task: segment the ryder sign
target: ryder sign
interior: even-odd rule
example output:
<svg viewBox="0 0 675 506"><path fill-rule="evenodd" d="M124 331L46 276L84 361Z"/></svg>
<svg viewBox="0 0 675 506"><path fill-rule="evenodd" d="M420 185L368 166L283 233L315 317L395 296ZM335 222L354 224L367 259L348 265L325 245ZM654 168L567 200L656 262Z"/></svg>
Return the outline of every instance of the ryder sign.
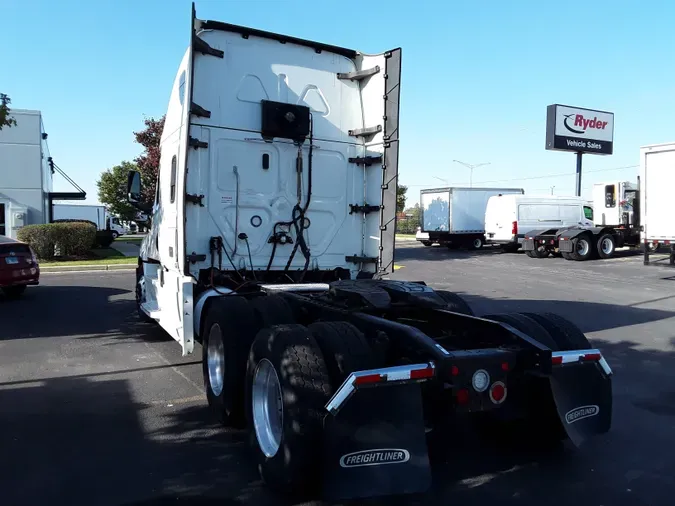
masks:
<svg viewBox="0 0 675 506"><path fill-rule="evenodd" d="M614 114L607 112L555 104L547 106L546 150L553 150L570 151L580 153L591 153L609 155L613 153Z"/></svg>

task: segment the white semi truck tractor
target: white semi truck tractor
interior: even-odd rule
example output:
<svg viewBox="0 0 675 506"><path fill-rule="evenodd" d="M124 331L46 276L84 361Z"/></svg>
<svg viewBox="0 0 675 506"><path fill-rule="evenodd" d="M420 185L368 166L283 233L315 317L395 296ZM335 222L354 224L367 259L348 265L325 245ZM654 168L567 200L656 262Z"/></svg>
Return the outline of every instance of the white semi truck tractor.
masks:
<svg viewBox="0 0 675 506"><path fill-rule="evenodd" d="M136 296L142 318L158 324L180 344L185 355L200 349L207 400L213 415L227 426L249 428L256 463L266 484L284 494L303 494L316 489L331 501L426 491L431 484L428 438L454 430L448 417L484 415L498 425L508 418L533 427L546 439L568 438L579 445L585 438L608 431L611 423L611 368L578 328L558 315L529 313L476 317L466 302L451 292L433 290L424 283L387 280L393 271L396 200L400 134L401 49L395 49L376 55L196 17L193 7L188 46L172 86L163 134L156 197L152 210L151 230L143 242L137 268ZM129 173L129 200L140 207L141 179L138 172Z"/></svg>

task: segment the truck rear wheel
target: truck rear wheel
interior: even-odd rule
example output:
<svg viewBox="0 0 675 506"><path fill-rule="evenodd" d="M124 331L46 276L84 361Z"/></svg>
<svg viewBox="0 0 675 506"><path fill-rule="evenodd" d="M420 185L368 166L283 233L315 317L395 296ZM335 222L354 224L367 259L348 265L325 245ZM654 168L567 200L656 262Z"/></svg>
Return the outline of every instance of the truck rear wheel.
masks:
<svg viewBox="0 0 675 506"><path fill-rule="evenodd" d="M206 393L209 407L219 421L226 426L241 427L245 425L244 395L246 367L248 354L257 329L254 313L250 303L241 296L224 296L213 300L208 306L202 338L202 366Z"/></svg>
<svg viewBox="0 0 675 506"><path fill-rule="evenodd" d="M280 325L261 330L256 337L251 348L246 375L246 401L248 416L252 420L251 441L257 458L260 475L266 484L285 495L314 490L320 481L322 434L322 423L325 406L333 392L327 367L321 351L310 331L301 325Z"/></svg>
<svg viewBox="0 0 675 506"><path fill-rule="evenodd" d="M322 352L330 377L333 388L337 389L351 372L377 368L377 361L372 349L361 332L354 326L347 322L319 322L311 324L308 328Z"/></svg>
<svg viewBox="0 0 675 506"><path fill-rule="evenodd" d="M433 243L430 241L421 241L421 242L424 246L428 247L432 246Z"/></svg>
<svg viewBox="0 0 675 506"><path fill-rule="evenodd" d="M545 327L530 317L526 314L516 313L508 313L504 314L483 315L483 318L507 324L541 343L549 348L556 349L556 343Z"/></svg>
<svg viewBox="0 0 675 506"><path fill-rule="evenodd" d="M592 346L582 331L573 323L559 315L552 313L524 313L522 314L536 321L547 330L556 343L556 351L566 351L580 349L591 349Z"/></svg>
<svg viewBox="0 0 675 506"><path fill-rule="evenodd" d="M251 300L251 306L255 314L259 329L281 324L291 324L295 323L295 318L292 309L286 300L281 295L269 295L257 297Z"/></svg>
<svg viewBox="0 0 675 506"><path fill-rule="evenodd" d="M471 241L470 245L470 249L474 250L478 250L483 248L484 242L483 238L477 237Z"/></svg>
<svg viewBox="0 0 675 506"><path fill-rule="evenodd" d="M456 294L452 292L444 290L435 290L434 292L440 296L444 300L446 304L446 308L450 311L467 315L473 316L475 315L473 311L468 304L463 298Z"/></svg>
<svg viewBox="0 0 675 506"><path fill-rule="evenodd" d="M592 237L589 233L584 233L572 239L573 252L569 254L571 259L577 261L584 261L590 259L594 252Z"/></svg>
<svg viewBox="0 0 675 506"><path fill-rule="evenodd" d="M603 234L597 241L597 245L598 256L602 259L606 259L611 258L614 254L616 247L614 237L610 234Z"/></svg>

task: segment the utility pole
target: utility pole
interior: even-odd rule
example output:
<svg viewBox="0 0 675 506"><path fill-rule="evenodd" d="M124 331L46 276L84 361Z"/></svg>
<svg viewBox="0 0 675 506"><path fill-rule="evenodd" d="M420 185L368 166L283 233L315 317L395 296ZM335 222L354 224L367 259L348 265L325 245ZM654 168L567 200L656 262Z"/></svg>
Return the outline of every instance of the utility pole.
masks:
<svg viewBox="0 0 675 506"><path fill-rule="evenodd" d="M551 192L551 196L552 195L554 194L554 190L555 186L551 186L550 188Z"/></svg>
<svg viewBox="0 0 675 506"><path fill-rule="evenodd" d="M472 187L472 182L473 170L478 167L488 165L491 163L489 162L482 163L476 164L470 164L457 160L453 160L453 162L457 163L466 167L470 169L470 187Z"/></svg>

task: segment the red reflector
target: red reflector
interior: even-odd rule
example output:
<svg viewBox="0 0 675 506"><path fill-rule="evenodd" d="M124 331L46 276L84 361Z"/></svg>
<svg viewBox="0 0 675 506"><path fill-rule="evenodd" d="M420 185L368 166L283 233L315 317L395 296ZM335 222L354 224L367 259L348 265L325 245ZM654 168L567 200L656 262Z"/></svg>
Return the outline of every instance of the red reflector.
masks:
<svg viewBox="0 0 675 506"><path fill-rule="evenodd" d="M454 376L458 376L459 374L459 370L457 366L453 365L451 368L451 375Z"/></svg>
<svg viewBox="0 0 675 506"><path fill-rule="evenodd" d="M469 401L469 394L468 390L464 389L462 389L457 392L456 397L458 405L459 404L467 404Z"/></svg>
<svg viewBox="0 0 675 506"><path fill-rule="evenodd" d="M493 402L499 404L505 399L506 395L506 388L504 384L500 382L495 382L492 386L490 390L490 397Z"/></svg>
<svg viewBox="0 0 675 506"><path fill-rule="evenodd" d="M501 369L504 371L508 371L509 369L509 364L507 362L503 362L501 365Z"/></svg>
<svg viewBox="0 0 675 506"><path fill-rule="evenodd" d="M379 374L372 374L370 375L360 376L356 378L354 384L357 385L376 383L385 380L385 377Z"/></svg>
<svg viewBox="0 0 675 506"><path fill-rule="evenodd" d="M430 367L424 369L412 370L410 374L412 380L413 379L421 379L433 377L434 373L434 369Z"/></svg>
<svg viewBox="0 0 675 506"><path fill-rule="evenodd" d="M667 240L663 242L665 246L666 245L670 245L671 243L671 241L669 240Z"/></svg>
<svg viewBox="0 0 675 506"><path fill-rule="evenodd" d="M555 365L562 364L563 362L563 357L561 356L553 356L552 359L552 364Z"/></svg>
<svg viewBox="0 0 675 506"><path fill-rule="evenodd" d="M512 224L512 235L517 235L518 233L518 223L517 221L513 221Z"/></svg>
<svg viewBox="0 0 675 506"><path fill-rule="evenodd" d="M584 360L588 360L591 361L596 360L600 360L601 358L601 354L599 353L592 353L590 354L585 354L583 357Z"/></svg>

